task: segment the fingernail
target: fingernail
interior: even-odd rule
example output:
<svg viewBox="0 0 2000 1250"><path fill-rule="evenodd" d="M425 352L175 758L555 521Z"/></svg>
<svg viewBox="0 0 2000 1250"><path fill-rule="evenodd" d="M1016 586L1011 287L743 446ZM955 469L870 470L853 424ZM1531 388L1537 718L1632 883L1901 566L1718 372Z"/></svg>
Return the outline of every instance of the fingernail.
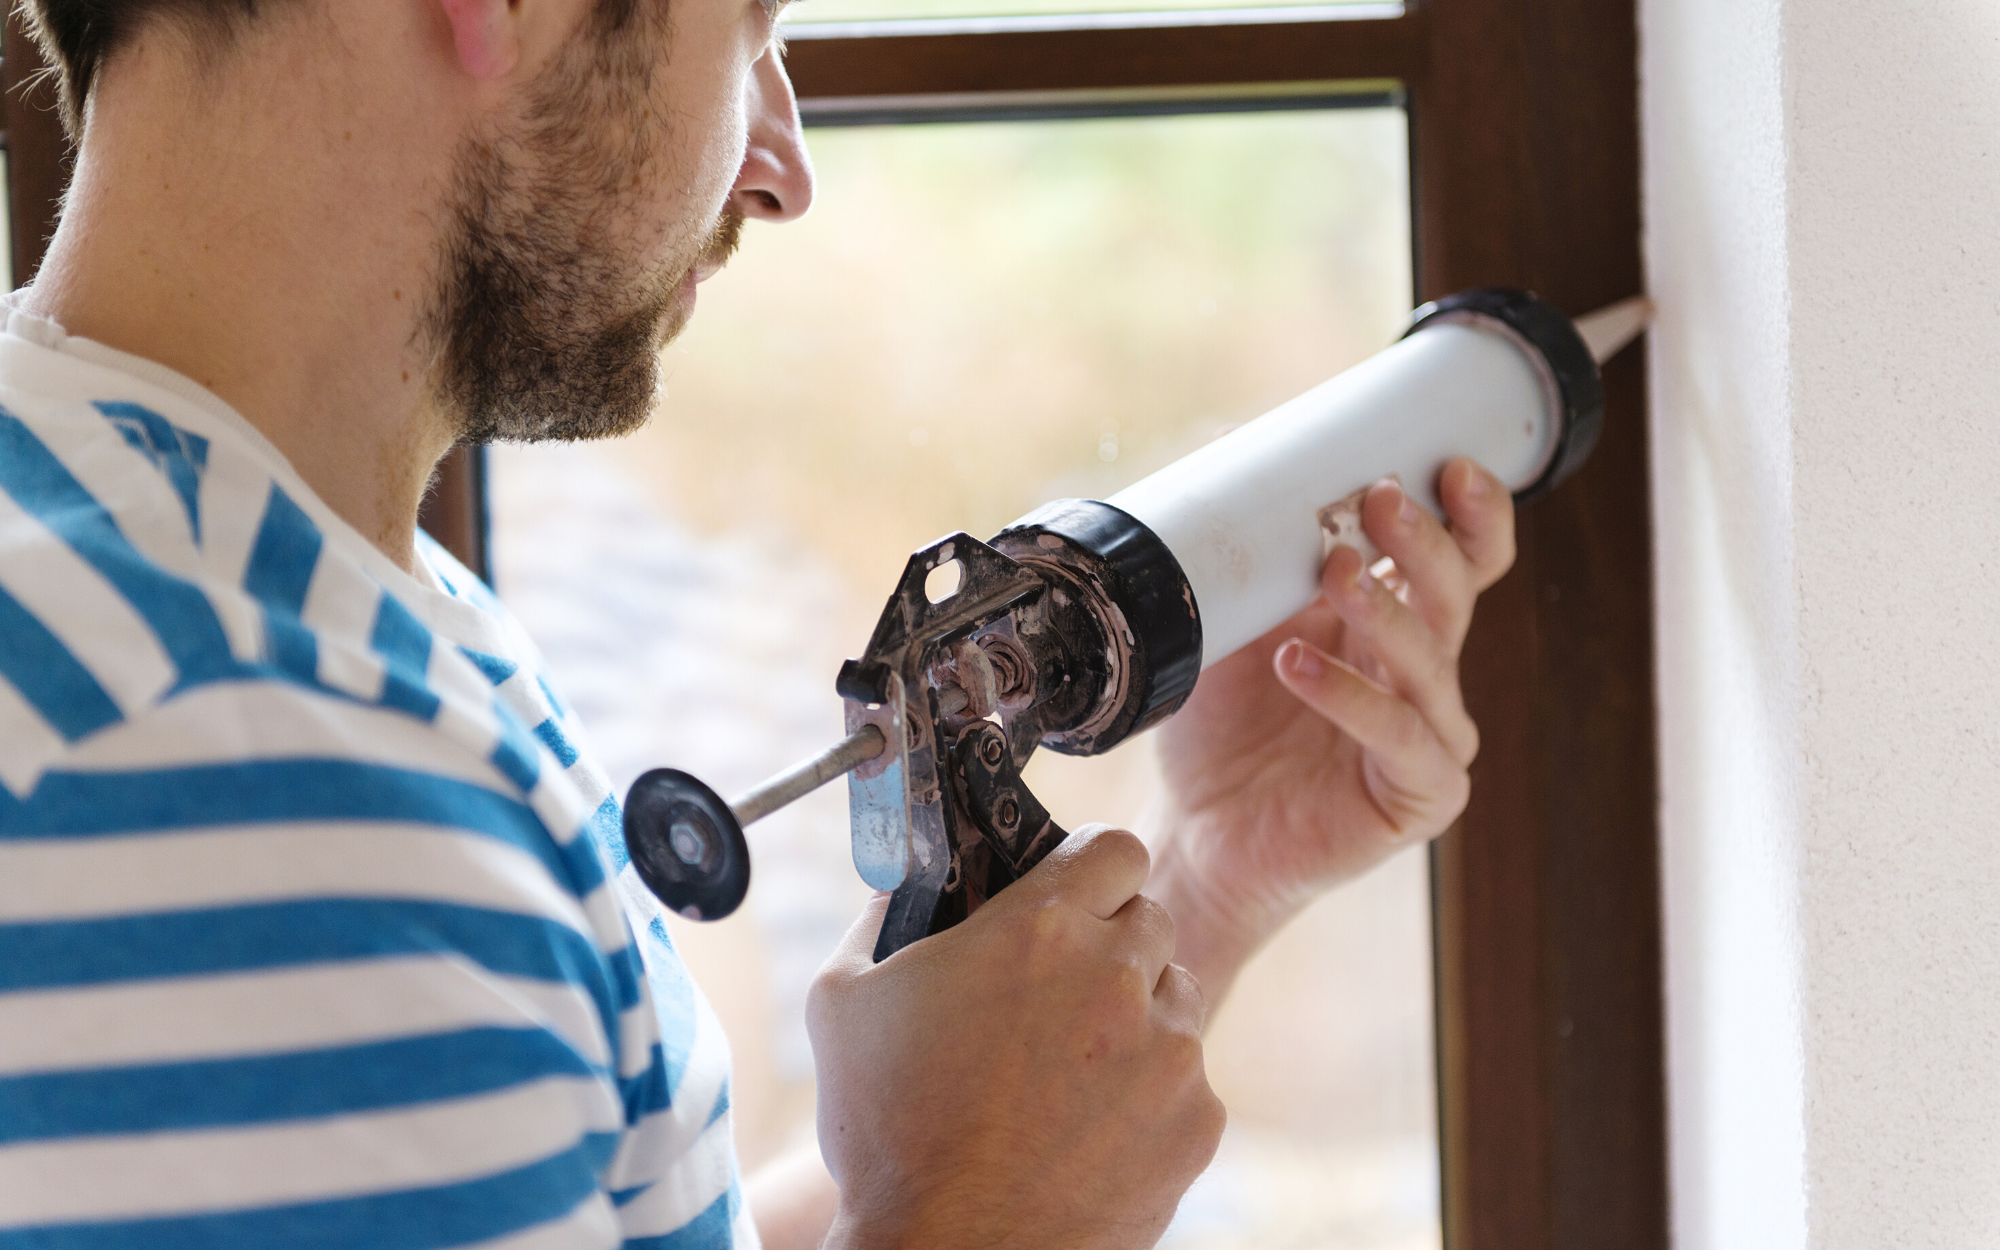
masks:
<svg viewBox="0 0 2000 1250"><path fill-rule="evenodd" d="M1379 582L1365 564L1357 572L1353 580L1353 586L1357 591L1365 594L1371 593L1378 588Z"/></svg>
<svg viewBox="0 0 2000 1250"><path fill-rule="evenodd" d="M1418 507L1410 497L1399 489L1400 501L1397 517L1400 525L1407 527L1415 523L1417 516Z"/></svg>
<svg viewBox="0 0 2000 1250"><path fill-rule="evenodd" d="M1474 466L1468 474L1468 478L1465 488L1465 495L1474 500L1482 499L1488 494L1490 487L1488 477L1484 471Z"/></svg>
<svg viewBox="0 0 2000 1250"><path fill-rule="evenodd" d="M1325 666L1321 657L1301 640L1294 639L1286 644L1285 665L1296 675L1306 678L1318 678L1324 674Z"/></svg>

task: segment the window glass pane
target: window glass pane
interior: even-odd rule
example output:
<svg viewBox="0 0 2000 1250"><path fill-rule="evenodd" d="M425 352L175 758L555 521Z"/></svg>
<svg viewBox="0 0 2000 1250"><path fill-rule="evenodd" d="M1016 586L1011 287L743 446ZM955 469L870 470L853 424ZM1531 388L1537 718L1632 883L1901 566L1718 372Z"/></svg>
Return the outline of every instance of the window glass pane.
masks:
<svg viewBox="0 0 2000 1250"><path fill-rule="evenodd" d="M838 737L841 711L831 683L841 659L859 652L910 550L956 528L984 536L1051 497L1107 495L1391 342L1411 306L1405 123L1400 110L1384 108L1082 121L870 127L813 131L821 192L809 217L782 229L751 228L731 268L704 285L695 322L667 352L667 398L646 430L613 444L494 451L496 584L541 643L621 791L645 767L682 766L732 794ZM1315 906L1249 968L1212 1028L1207 1066L1232 1115L1223 1153L1184 1205L1168 1246L1424 1247L1438 1243L1428 892L1424 860L1414 854ZM757 868L747 907L715 926L674 922L674 937L728 1025L737 1058L737 1137L749 1168L812 1135L812 1087L801 1009L810 977L868 895L848 861L845 787L835 785L750 830ZM1151 787L1151 747L1143 739L1095 760L1038 754L1028 778L1062 824L1136 821Z"/></svg>
<svg viewBox="0 0 2000 1250"><path fill-rule="evenodd" d="M1295 9L1366 10L1373 16L1394 16L1402 6L1392 0L1142 0L801 0L786 11L785 21L790 24L884 20L1150 12L1182 12L1208 10Z"/></svg>

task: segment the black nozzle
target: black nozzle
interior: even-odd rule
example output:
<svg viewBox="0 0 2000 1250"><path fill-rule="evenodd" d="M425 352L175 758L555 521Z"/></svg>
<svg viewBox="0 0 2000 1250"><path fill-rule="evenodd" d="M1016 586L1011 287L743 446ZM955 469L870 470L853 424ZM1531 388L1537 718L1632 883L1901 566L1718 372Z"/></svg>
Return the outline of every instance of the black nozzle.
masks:
<svg viewBox="0 0 2000 1250"><path fill-rule="evenodd" d="M699 779L677 769L653 769L640 776L628 792L624 810L624 835L630 859L645 885L671 910L694 921L717 920L734 912L746 896L750 878L750 854L742 828L729 805Z"/></svg>

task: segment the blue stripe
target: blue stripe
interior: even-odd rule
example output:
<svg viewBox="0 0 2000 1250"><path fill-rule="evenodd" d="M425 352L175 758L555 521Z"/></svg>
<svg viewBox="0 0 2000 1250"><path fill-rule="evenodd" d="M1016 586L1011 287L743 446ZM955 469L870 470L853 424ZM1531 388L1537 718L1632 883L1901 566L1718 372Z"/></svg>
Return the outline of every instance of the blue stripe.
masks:
<svg viewBox="0 0 2000 1250"><path fill-rule="evenodd" d="M514 662L460 645L459 650L477 666L493 685L498 686L510 678L519 666Z"/></svg>
<svg viewBox="0 0 2000 1250"><path fill-rule="evenodd" d="M564 736L553 718L544 720L534 728L534 735L554 755L561 766L566 769L575 764L579 756L577 751Z"/></svg>
<svg viewBox="0 0 2000 1250"><path fill-rule="evenodd" d="M608 1036L617 1037L618 1014L635 999L618 982L628 979L583 936L554 920L439 902L323 898L178 912L0 925L0 993L215 974L420 954L462 957L497 973L579 986L595 999Z"/></svg>
<svg viewBox="0 0 2000 1250"><path fill-rule="evenodd" d="M598 1157L604 1153L603 1143L588 1138L549 1159L477 1180L399 1192L229 1213L44 1227L23 1233L0 1233L0 1246L53 1250L216 1250L220 1247L282 1247L297 1250L427 1250L493 1238L559 1219L598 1194ZM413 1148L417 1143L389 1142L386 1149Z"/></svg>
<svg viewBox="0 0 2000 1250"><path fill-rule="evenodd" d="M110 516L23 422L0 406L0 486L26 510L34 514L112 584L147 623L179 670L181 686L235 674L239 669L229 650L227 636L207 599L197 587L160 569L131 546Z"/></svg>
<svg viewBox="0 0 2000 1250"><path fill-rule="evenodd" d="M622 872L629 860L629 852L624 839L621 807L615 795L606 797L588 820L585 827L592 841L609 860L614 875Z"/></svg>
<svg viewBox="0 0 2000 1250"><path fill-rule="evenodd" d="M675 1231L659 1236L627 1239L623 1244L623 1250L726 1250L733 1245L731 1230L742 1197L733 1179L730 1188L692 1221Z"/></svg>
<svg viewBox="0 0 2000 1250"><path fill-rule="evenodd" d="M95 731L123 719L118 707L93 676L35 616L31 614L0 586L0 678L5 678L67 740L73 743Z"/></svg>
<svg viewBox="0 0 2000 1250"><path fill-rule="evenodd" d="M525 793L533 790L539 775L540 755L534 742L522 728L518 719L496 701L495 708L500 734L490 761Z"/></svg>
<svg viewBox="0 0 2000 1250"><path fill-rule="evenodd" d="M264 606L272 661L283 670L306 681L314 680L317 670L317 643L311 632L298 623L323 544L322 537L313 522L282 489L273 484L246 569L243 588Z"/></svg>
<svg viewBox="0 0 2000 1250"><path fill-rule="evenodd" d="M426 687L425 679L433 644L431 632L393 596L384 593L380 598L370 646L386 660L387 674L382 700L384 705L408 712L426 721L433 720L440 706L439 698Z"/></svg>
<svg viewBox="0 0 2000 1250"><path fill-rule="evenodd" d="M643 960L643 966L660 1024L663 1067L667 1078L669 1098L677 1091L689 1060L696 1031L695 987L685 966L675 954L661 918L656 915L650 921L644 940L655 942L655 951L664 956Z"/></svg>
<svg viewBox="0 0 2000 1250"><path fill-rule="evenodd" d="M31 799L19 800L0 787L0 839L66 839L285 822L386 822L436 825L486 836L532 855L580 900L605 883L604 864L590 839L579 837L559 845L530 806L474 783L370 762L335 759L277 759L123 772L53 772L44 776Z"/></svg>
<svg viewBox="0 0 2000 1250"><path fill-rule="evenodd" d="M558 848L532 808L479 785L434 774L345 759L275 759L120 772L50 773L30 801L0 799L0 838L74 838L265 823L353 821L414 823L461 829L489 836L534 854L581 898L601 881L601 868L580 879L576 870L593 868L593 861Z"/></svg>
<svg viewBox="0 0 2000 1250"><path fill-rule="evenodd" d="M0 1079L0 1144L90 1135L169 1132L366 1112L489 1093L548 1076L603 1078L605 1074L547 1029L491 1027L288 1054L245 1056L104 1070L51 1073Z"/></svg>
<svg viewBox="0 0 2000 1250"><path fill-rule="evenodd" d="M188 519L192 536L198 544L201 537L199 498L200 481L207 464L208 440L174 425L149 409L129 402L96 402L92 405L109 420L128 444L143 455L162 473L179 496Z"/></svg>
<svg viewBox="0 0 2000 1250"><path fill-rule="evenodd" d="M657 1040L650 1047L647 1067L643 1072L631 1078L620 1080L619 1084L627 1125L636 1125L646 1116L668 1109L673 1103L664 1049Z"/></svg>

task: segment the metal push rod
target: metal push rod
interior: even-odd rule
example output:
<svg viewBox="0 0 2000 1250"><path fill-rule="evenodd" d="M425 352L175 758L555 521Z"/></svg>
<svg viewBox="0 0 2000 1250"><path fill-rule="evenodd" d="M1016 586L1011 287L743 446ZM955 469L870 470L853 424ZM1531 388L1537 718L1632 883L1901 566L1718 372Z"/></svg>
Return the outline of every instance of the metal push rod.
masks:
<svg viewBox="0 0 2000 1250"><path fill-rule="evenodd" d="M728 804L740 825L746 827L784 807L880 755L886 744L881 729L869 724L823 752L766 781ZM939 690L939 715L948 718L963 710L971 700L959 686L945 686Z"/></svg>
<svg viewBox="0 0 2000 1250"><path fill-rule="evenodd" d="M885 739L879 728L869 724L819 754L768 780L729 804L740 825L746 826L790 804L879 755L885 746Z"/></svg>

